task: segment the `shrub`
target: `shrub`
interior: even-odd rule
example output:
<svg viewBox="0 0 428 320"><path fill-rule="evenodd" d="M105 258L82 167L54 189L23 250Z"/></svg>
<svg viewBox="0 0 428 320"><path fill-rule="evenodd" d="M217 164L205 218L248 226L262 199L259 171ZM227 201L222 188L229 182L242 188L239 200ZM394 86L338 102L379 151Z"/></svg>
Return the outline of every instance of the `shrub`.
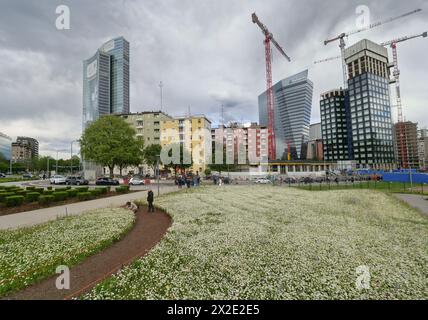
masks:
<svg viewBox="0 0 428 320"><path fill-rule="evenodd" d="M71 186L67 186L66 189L69 190L71 189Z"/></svg>
<svg viewBox="0 0 428 320"><path fill-rule="evenodd" d="M30 186L26 187L26 190L29 191L34 191L35 189L35 187L33 186Z"/></svg>
<svg viewBox="0 0 428 320"><path fill-rule="evenodd" d="M92 194L89 192L79 192L77 195L77 196L80 201L84 201L89 200L93 198Z"/></svg>
<svg viewBox="0 0 428 320"><path fill-rule="evenodd" d="M119 186L121 187L116 187L116 192L119 193L127 193L129 190L129 186Z"/></svg>
<svg viewBox="0 0 428 320"><path fill-rule="evenodd" d="M69 189L68 191L67 189L68 196L69 198L76 197L78 193L78 190L76 189Z"/></svg>
<svg viewBox="0 0 428 320"><path fill-rule="evenodd" d="M48 186L47 189L48 190L52 190L53 189L52 186Z"/></svg>
<svg viewBox="0 0 428 320"><path fill-rule="evenodd" d="M94 189L99 190L100 190L100 194L105 194L109 191L108 187L97 187Z"/></svg>
<svg viewBox="0 0 428 320"><path fill-rule="evenodd" d="M4 189L8 191L17 189L17 187L15 186L5 186Z"/></svg>
<svg viewBox="0 0 428 320"><path fill-rule="evenodd" d="M88 192L89 188L90 187L80 187L78 188L77 188L79 193L83 193Z"/></svg>
<svg viewBox="0 0 428 320"><path fill-rule="evenodd" d="M52 195L41 195L38 200L39 204L42 205L46 205L51 204L54 200L54 196Z"/></svg>
<svg viewBox="0 0 428 320"><path fill-rule="evenodd" d="M0 202L4 202L5 198L8 197L13 196L16 194L13 192L1 192L0 195Z"/></svg>
<svg viewBox="0 0 428 320"><path fill-rule="evenodd" d="M24 196L25 197L27 193L27 191L25 190L18 190L20 191L16 191L15 194L16 195Z"/></svg>
<svg viewBox="0 0 428 320"><path fill-rule="evenodd" d="M45 188L36 188L35 187L34 192L43 193L44 189Z"/></svg>
<svg viewBox="0 0 428 320"><path fill-rule="evenodd" d="M55 192L52 190L44 190L43 193L45 195L51 195Z"/></svg>
<svg viewBox="0 0 428 320"><path fill-rule="evenodd" d="M24 196L18 195L14 196L10 196L5 198L5 200L6 206L11 207L18 206L22 204L24 200Z"/></svg>
<svg viewBox="0 0 428 320"><path fill-rule="evenodd" d="M93 189L89 190L89 191L93 197L97 197L101 194L101 190L97 189Z"/></svg>
<svg viewBox="0 0 428 320"><path fill-rule="evenodd" d="M52 197L53 195L55 201L63 201L67 199L68 195L68 193L64 191L57 191L52 194Z"/></svg>
<svg viewBox="0 0 428 320"><path fill-rule="evenodd" d="M26 197L26 201L29 202L34 202L38 201L38 200L40 196L40 194L36 192L30 192L28 193L27 193Z"/></svg>

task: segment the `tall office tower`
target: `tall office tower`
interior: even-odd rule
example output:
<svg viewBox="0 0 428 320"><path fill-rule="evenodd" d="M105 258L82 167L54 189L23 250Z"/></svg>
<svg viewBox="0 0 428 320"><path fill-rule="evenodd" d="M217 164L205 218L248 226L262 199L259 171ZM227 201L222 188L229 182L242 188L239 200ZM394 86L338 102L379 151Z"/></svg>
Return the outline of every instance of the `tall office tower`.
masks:
<svg viewBox="0 0 428 320"><path fill-rule="evenodd" d="M419 166L418 146L417 129L417 123L409 122L396 123L394 127L395 137L395 141L401 141L400 132L404 133L405 142L404 144L396 143L397 156L398 164L400 168L418 168ZM399 130L398 126L402 126L401 130ZM405 163L402 162L402 159L406 159L404 161Z"/></svg>
<svg viewBox="0 0 428 320"><path fill-rule="evenodd" d="M292 160L302 158L302 145L308 141L309 137L309 127L311 115L311 111L313 90L313 83L308 78L308 69L302 72L280 81L273 86L274 104L274 118L276 150L277 157L283 159L287 159L289 155ZM266 107L266 103L267 96L265 91L258 97L259 113L259 122L261 126L268 126L268 115Z"/></svg>
<svg viewBox="0 0 428 320"><path fill-rule="evenodd" d="M345 60L348 67L348 73L349 77L348 84L350 107L350 121L352 133L352 139L353 157L359 167L380 168L388 169L393 167L395 161L393 135L393 128L391 112L389 84L388 54L387 49L368 40L363 40L345 50Z"/></svg>
<svg viewBox="0 0 428 320"><path fill-rule="evenodd" d="M88 123L98 119L101 115L112 114L126 114L130 112L129 89L130 74L129 67L130 56L129 51L129 42L122 37L118 37L105 43L92 57L83 62L83 129L85 129Z"/></svg>
<svg viewBox="0 0 428 320"><path fill-rule="evenodd" d="M12 151L11 147L12 141L11 137L8 136L0 132L0 156L4 158L6 160L10 160L12 157Z"/></svg>
<svg viewBox="0 0 428 320"><path fill-rule="evenodd" d="M321 95L320 105L320 109L322 125L322 135L323 143L324 159L328 161L343 161L352 159L352 142L350 138L349 124L348 120L349 114L349 108L348 91L341 89L330 91Z"/></svg>

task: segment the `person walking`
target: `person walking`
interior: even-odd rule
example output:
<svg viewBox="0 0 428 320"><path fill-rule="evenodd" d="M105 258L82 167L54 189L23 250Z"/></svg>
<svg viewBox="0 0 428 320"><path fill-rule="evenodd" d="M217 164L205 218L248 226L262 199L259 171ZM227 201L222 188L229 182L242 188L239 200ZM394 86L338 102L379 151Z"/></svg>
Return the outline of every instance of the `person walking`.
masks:
<svg viewBox="0 0 428 320"><path fill-rule="evenodd" d="M147 197L148 207L148 211L150 212L154 212L154 208L153 204L154 200L154 194L152 190L149 190L148 193Z"/></svg>

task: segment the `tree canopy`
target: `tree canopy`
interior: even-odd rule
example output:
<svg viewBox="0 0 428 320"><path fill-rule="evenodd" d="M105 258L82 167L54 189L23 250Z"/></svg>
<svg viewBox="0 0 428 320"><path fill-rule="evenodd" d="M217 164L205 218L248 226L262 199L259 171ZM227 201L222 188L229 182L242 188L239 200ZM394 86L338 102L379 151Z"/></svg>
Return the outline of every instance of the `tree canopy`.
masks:
<svg viewBox="0 0 428 320"><path fill-rule="evenodd" d="M113 176L113 171L116 166L121 169L131 165L138 165L142 162L143 156L143 141L136 138L136 132L131 126L122 119L113 115L107 115L100 118L89 125L84 132L80 141L81 147L81 153L84 159L95 162L99 165L109 167L110 175Z"/></svg>

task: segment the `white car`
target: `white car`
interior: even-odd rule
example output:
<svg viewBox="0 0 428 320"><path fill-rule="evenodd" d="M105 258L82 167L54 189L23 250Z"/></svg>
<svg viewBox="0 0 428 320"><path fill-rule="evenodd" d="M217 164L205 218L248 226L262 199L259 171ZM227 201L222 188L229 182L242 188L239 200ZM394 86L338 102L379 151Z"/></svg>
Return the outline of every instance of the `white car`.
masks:
<svg viewBox="0 0 428 320"><path fill-rule="evenodd" d="M132 185L144 185L145 183L143 179L138 177L134 177L130 179L129 184Z"/></svg>
<svg viewBox="0 0 428 320"><path fill-rule="evenodd" d="M59 175L55 175L50 178L50 183L53 184L65 184L66 182L66 177Z"/></svg>
<svg viewBox="0 0 428 320"><path fill-rule="evenodd" d="M272 183L269 179L263 178L259 178L261 179L258 179L254 182L257 184L268 184Z"/></svg>

